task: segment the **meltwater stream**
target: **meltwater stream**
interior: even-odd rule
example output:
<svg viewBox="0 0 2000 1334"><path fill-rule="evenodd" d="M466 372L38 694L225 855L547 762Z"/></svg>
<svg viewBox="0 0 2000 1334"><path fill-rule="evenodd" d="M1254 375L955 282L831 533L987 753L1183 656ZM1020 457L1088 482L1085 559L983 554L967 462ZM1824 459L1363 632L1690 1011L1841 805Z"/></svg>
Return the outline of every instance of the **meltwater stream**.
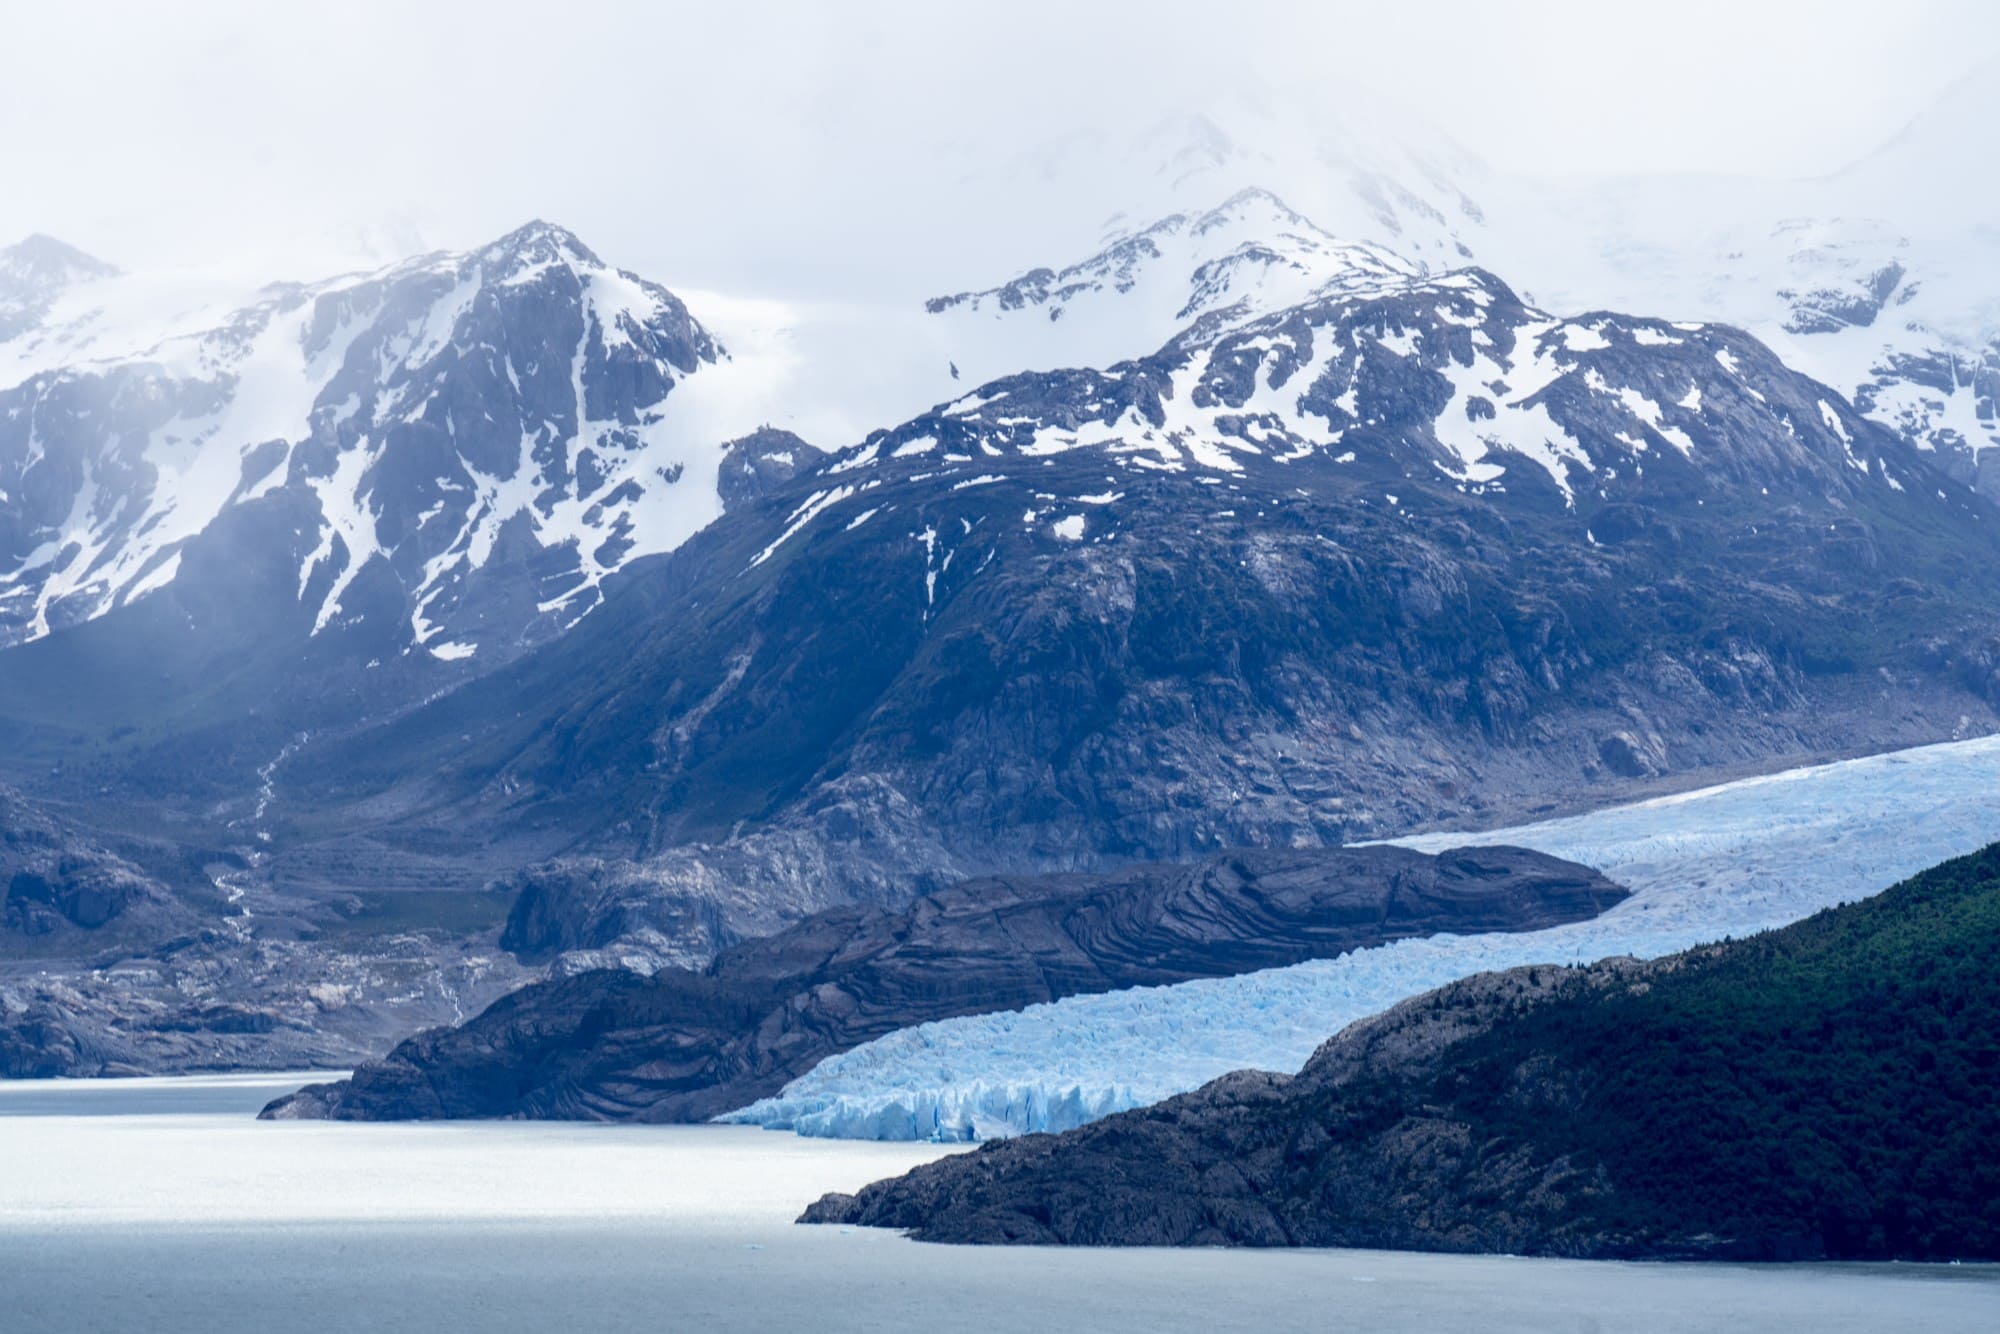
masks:
<svg viewBox="0 0 2000 1334"><path fill-rule="evenodd" d="M1325 1329L1451 1331L1734 1331L1991 1330L2000 1316L2000 1272L1991 1267L1646 1265L1346 1252L985 1249L922 1245L882 1231L793 1225L804 1203L954 1150L932 1145L812 1140L729 1127L653 1127L526 1123L370 1124L254 1121L258 1106L304 1081L302 1075L0 1084L0 1328L8 1334L410 1331L851 1331L983 1328L1114 1331Z"/></svg>

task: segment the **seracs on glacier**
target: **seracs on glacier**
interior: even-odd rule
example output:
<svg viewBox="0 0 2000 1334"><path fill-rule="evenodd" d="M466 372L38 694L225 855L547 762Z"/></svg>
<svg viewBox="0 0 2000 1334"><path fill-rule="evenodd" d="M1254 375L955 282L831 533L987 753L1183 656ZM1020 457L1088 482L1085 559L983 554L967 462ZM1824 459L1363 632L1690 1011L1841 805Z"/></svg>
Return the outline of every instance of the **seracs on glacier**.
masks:
<svg viewBox="0 0 2000 1334"><path fill-rule="evenodd" d="M1625 954L1645 958L1783 925L1839 903L1869 896L1930 865L2000 840L2000 735L1775 774L1559 820L1473 834L1438 833L1394 840L1425 852L1472 844L1517 844L1593 866L1634 891L1633 897L1595 920L1530 933L1431 937L1358 951L1339 958L1234 977L1080 997L1021 1010L923 1024L831 1058L774 1096L718 1119L811 1135L855 1138L967 1140L1064 1129L1189 1090L1236 1068L1297 1069L1333 1032L1409 997L1475 972L1539 963L1587 962Z"/></svg>

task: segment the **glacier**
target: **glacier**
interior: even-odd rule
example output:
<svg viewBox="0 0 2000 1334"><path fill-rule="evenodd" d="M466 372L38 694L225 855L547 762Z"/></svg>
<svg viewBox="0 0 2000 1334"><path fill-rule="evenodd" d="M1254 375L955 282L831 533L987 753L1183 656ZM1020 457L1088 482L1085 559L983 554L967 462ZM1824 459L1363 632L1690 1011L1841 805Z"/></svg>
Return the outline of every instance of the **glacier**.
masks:
<svg viewBox="0 0 2000 1334"><path fill-rule="evenodd" d="M1622 955L1647 958L1784 925L1836 904L1866 897L1930 865L2000 840L2000 735L1772 774L1567 818L1475 833L1433 833L1390 841L1422 851L1500 843L1524 846L1593 866L1633 890L1633 897L1596 919L1529 933L1429 937L1353 952L1343 957L1227 978L1095 995L906 1028L825 1061L775 1095L717 1119L816 1136L894 1140L964 1141L1070 1128L1112 1113L1153 1103L1240 1068L1295 1071L1332 1033L1399 1001L1473 973L1537 963L1581 963Z"/></svg>

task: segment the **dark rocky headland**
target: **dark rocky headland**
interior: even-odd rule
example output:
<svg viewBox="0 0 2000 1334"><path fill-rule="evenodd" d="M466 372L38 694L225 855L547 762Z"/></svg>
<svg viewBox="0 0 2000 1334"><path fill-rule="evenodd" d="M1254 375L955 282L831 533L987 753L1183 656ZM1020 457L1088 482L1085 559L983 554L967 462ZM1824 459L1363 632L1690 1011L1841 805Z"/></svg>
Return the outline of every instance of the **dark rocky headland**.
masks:
<svg viewBox="0 0 2000 1334"><path fill-rule="evenodd" d="M1626 897L1626 891L1587 868L1519 848L1462 849L1434 856L1380 846L1336 849L1246 850L1187 865L1140 866L1113 873L987 878L919 899L904 912L854 907L823 911L782 932L727 949L704 970L667 969L648 977L624 970L598 970L525 988L463 1026L420 1033L342 1083L314 1086L272 1104L264 1116L375 1119L514 1117L700 1121L770 1094L826 1057L903 1027L952 1016L1011 1009L1072 995L1249 972L1433 933L1530 930L1592 917Z"/></svg>

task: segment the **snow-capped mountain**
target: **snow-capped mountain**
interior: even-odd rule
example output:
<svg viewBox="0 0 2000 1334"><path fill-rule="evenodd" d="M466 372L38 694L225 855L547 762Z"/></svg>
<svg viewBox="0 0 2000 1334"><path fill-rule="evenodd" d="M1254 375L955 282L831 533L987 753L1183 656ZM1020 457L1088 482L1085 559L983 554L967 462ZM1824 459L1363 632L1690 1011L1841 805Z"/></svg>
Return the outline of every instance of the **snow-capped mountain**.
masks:
<svg viewBox="0 0 2000 1334"><path fill-rule="evenodd" d="M1994 240L2000 193L1970 151L1969 127L1992 124L2000 109L1990 68L1955 86L1893 139L1828 177L1793 181L1697 176L1538 181L1488 176L1480 187L1487 223L1469 242L1481 261L1555 309L1608 307L1737 325L1770 345L1788 364L1835 387L1868 416L1936 455L1954 476L2000 493L2000 267Z"/></svg>
<svg viewBox="0 0 2000 1334"><path fill-rule="evenodd" d="M54 238L39 233L0 250L0 344L33 330L63 295L80 284L117 275L115 268Z"/></svg>
<svg viewBox="0 0 2000 1334"><path fill-rule="evenodd" d="M1990 726L2000 695L2000 620L1976 572L2000 557L1992 504L1738 329L1600 312L1562 319L1478 268L1340 289L1103 367L1025 372L994 381L824 459L694 537L554 645L383 727L300 752L273 802L276 813L406 811L379 839L421 846L464 831L531 832L565 855L512 881L536 907L534 948L587 961L698 962L717 945L842 900L887 904L963 875L1188 857L1234 846L1312 846L1583 801L1720 767L1937 739Z"/></svg>
<svg viewBox="0 0 2000 1334"><path fill-rule="evenodd" d="M1490 273L1469 269L1433 277L1378 277L1236 325L1217 335L1193 328L1153 355L1108 367L1006 377L871 440L833 462L803 518L850 494L884 461L907 460L928 473L977 475L1078 450L1096 453L1110 480L1153 472L1192 472L1213 482L1314 457L1376 478L1425 475L1470 491L1552 491L1571 509L1665 492L1684 496L1727 485L1768 489L1780 476L1838 496L1858 474L1898 491L1917 485L1962 512L1970 501L1962 488L1939 490L1864 435L1852 407L1789 371L1755 341L1724 327L1595 314L1565 320L1527 305ZM1074 510L1073 531L1096 531L1108 521ZM1111 517L1121 496L1078 499Z"/></svg>
<svg viewBox="0 0 2000 1334"><path fill-rule="evenodd" d="M1891 193L1877 193L1862 165L1836 178L1788 185L1732 180L1638 180L1556 188L1520 202L1551 220L1493 243L1483 255L1548 302L1567 307L1604 304L1736 325L1764 340L1790 364L1850 396L1860 411L1941 458L1954 475L1992 490L2000 481L1995 393L2000 384L2000 307L1991 295L2000 279L1977 224L1955 229Z"/></svg>
<svg viewBox="0 0 2000 1334"><path fill-rule="evenodd" d="M1113 241L1098 253L1058 270L1039 267L995 288L932 298L924 307L937 323L952 366L969 385L1021 371L1104 366L1153 350L1181 332L1198 328L1211 333L1318 295L1369 289L1416 275L1418 267L1382 247L1344 242L1325 232L1267 190L1247 189L1208 210L1173 214Z"/></svg>
<svg viewBox="0 0 2000 1334"><path fill-rule="evenodd" d="M1133 140L1083 133L1001 162L964 164L970 187L992 209L1058 197L1080 214L1102 207L1113 246L1151 218L1203 209L1239 190L1271 191L1346 243L1381 247L1427 273L1481 264L1553 312L1623 309L1671 320L1734 324L1769 344L1788 364L1835 387L1867 415L1942 458L1955 476L2000 494L2000 371L2000 269L1993 260L2000 195L1967 159L1967 126L1993 123L1995 80L1988 71L1953 88L1895 139L1829 178L1793 181L1727 177L1595 177L1543 180L1497 173L1406 111L1354 105L1311 125L1278 122L1252 106L1220 106L1170 119ZM1032 273L993 295L1064 289L1068 269ZM1073 355L1061 364L1104 366L1108 358ZM1077 269L1106 268L1104 256Z"/></svg>
<svg viewBox="0 0 2000 1334"><path fill-rule="evenodd" d="M36 321L0 348L30 372L0 392L0 642L27 641L129 604L175 579L184 547L226 513L260 505L298 514L298 549L252 554L295 567L297 596L314 634L360 612L349 598L359 576L377 565L390 576L408 644L447 659L471 655L485 642L512 646L560 630L595 604L603 578L638 557L671 549L722 511L717 479L735 409L725 351L667 289L607 265L564 229L536 222L474 252L428 255L376 273L264 289L250 305L149 340L144 330L110 330L89 285L40 307Z"/></svg>
<svg viewBox="0 0 2000 1334"><path fill-rule="evenodd" d="M1957 252L1858 224L1809 223L1741 246L1741 281L1674 265L1714 239L1633 225L1623 248L1586 241L1619 194L1523 194L1451 154L1236 133L1193 122L1078 188L1078 207L1126 186L1142 211L1002 285L865 312L823 308L811 333L786 303L676 294L604 263L562 229L537 223L479 249L252 293L39 262L0 350L0 743L28 798L83 804L112 794L170 840L239 849L215 895L282 921L347 922L357 885L449 895L499 881L518 892L503 944L565 965L686 963L835 903L891 905L969 875L1187 858L1237 846L1311 846L1598 803L1707 772L1986 731L2000 716L2000 623L1983 573L2000 563L2000 520L1951 449L1895 417L1908 366L1868 397L1802 372L1812 348L1859 348L1930 299L1926 268ZM1741 298L1766 339L1702 317Z"/></svg>
<svg viewBox="0 0 2000 1334"><path fill-rule="evenodd" d="M1272 190L1328 232L1350 243L1377 243L1425 270L1456 267L1472 258L1488 225L1483 198L1491 177L1484 164L1406 109L1355 100L1307 118L1284 117L1256 103L1226 99L1166 117L1135 134L1087 129L997 158L972 148L940 160L939 171L958 179L966 205L1007 220L1006 230L1044 246L1077 245L1095 228L1101 244L1143 230L1164 216L1201 211L1245 190Z"/></svg>
<svg viewBox="0 0 2000 1334"><path fill-rule="evenodd" d="M1254 107L1236 105L1169 117L1135 135L1091 131L999 156L968 144L940 153L932 168L944 187L925 200L929 228L952 239L953 274L991 284L967 290L943 283L836 303L687 292L690 305L739 357L758 365L767 420L828 446L850 442L983 382L1022 370L1102 365L1147 354L1204 314L1267 312L1300 299L1320 284L1379 272L1439 272L1470 263L1488 227L1477 193L1487 183L1485 168L1450 142L1381 108L1360 107L1301 127Z"/></svg>

